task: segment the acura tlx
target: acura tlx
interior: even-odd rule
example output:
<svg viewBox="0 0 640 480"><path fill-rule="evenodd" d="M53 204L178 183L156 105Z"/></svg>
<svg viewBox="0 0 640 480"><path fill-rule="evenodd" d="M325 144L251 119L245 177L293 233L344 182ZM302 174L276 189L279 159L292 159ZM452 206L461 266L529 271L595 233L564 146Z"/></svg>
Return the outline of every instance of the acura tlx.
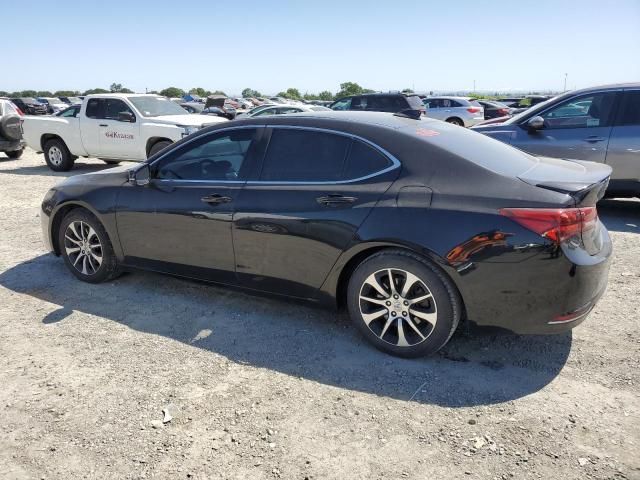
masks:
<svg viewBox="0 0 640 480"><path fill-rule="evenodd" d="M248 118L206 128L162 150L143 163L70 177L47 193L42 204L43 235L52 252L61 256L73 275L86 282L97 283L113 279L123 270L142 269L210 281L347 308L355 325L375 347L397 356L414 357L433 353L445 345L461 322L499 327L519 333L553 333L568 330L583 321L605 290L612 249L609 234L597 217L596 203L605 193L611 170L605 164L534 157L481 134L405 112L395 114L371 112L328 112Z"/></svg>

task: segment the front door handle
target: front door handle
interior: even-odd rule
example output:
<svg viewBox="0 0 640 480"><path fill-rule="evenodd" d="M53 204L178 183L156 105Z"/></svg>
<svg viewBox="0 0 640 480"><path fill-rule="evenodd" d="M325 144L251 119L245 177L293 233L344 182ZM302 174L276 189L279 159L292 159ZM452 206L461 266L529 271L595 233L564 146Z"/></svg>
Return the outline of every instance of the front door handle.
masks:
<svg viewBox="0 0 640 480"><path fill-rule="evenodd" d="M100 127L108 127L108 124L99 124Z"/></svg>
<svg viewBox="0 0 640 480"><path fill-rule="evenodd" d="M319 197L316 199L319 204L325 206L336 206L341 205L350 204L354 203L357 199L357 197L345 196L338 194L327 194L329 195Z"/></svg>
<svg viewBox="0 0 640 480"><path fill-rule="evenodd" d="M604 141L606 139L603 137L601 137L593 135L594 136L590 136L584 139L586 142L593 143Z"/></svg>
<svg viewBox="0 0 640 480"><path fill-rule="evenodd" d="M228 203L232 201L232 197L225 196L218 194L213 194L201 198L201 201L210 204L219 204Z"/></svg>

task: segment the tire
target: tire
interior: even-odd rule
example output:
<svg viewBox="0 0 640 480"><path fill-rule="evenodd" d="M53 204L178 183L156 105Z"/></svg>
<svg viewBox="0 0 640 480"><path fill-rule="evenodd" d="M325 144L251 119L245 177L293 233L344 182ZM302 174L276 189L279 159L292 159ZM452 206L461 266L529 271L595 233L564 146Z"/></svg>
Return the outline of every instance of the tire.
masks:
<svg viewBox="0 0 640 480"><path fill-rule="evenodd" d="M58 243L61 254L68 268L78 279L90 283L99 283L113 279L120 274L120 269L110 240L103 226L97 218L85 209L78 208L71 211L63 218L58 231ZM76 247L80 252L75 252Z"/></svg>
<svg viewBox="0 0 640 480"><path fill-rule="evenodd" d="M172 142L168 141L159 141L152 146L147 156L149 158L151 157L160 151L172 144Z"/></svg>
<svg viewBox="0 0 640 480"><path fill-rule="evenodd" d="M449 341L460 321L462 309L462 303L455 287L441 270L425 258L407 251L393 249L381 251L367 258L355 269L349 281L347 295L347 303L350 316L355 325L361 332L376 348L392 355L408 358L420 357L435 353ZM390 289L389 270L392 274L395 289ZM411 282L408 291L403 291L407 282ZM365 301L360 297L371 298L374 302ZM374 282L382 289L375 289Z"/></svg>
<svg viewBox="0 0 640 480"><path fill-rule="evenodd" d="M446 122L451 124L463 127L464 125L463 121L461 119L454 117L447 119Z"/></svg>
<svg viewBox="0 0 640 480"><path fill-rule="evenodd" d="M21 120L19 116L11 114L11 115L0 116L0 136L10 141L16 141L22 139L22 131L20 126Z"/></svg>
<svg viewBox="0 0 640 480"><path fill-rule="evenodd" d="M46 142L44 146L44 151L45 161L51 170L59 172L71 170L74 164L74 159L63 141L59 139L51 139Z"/></svg>
<svg viewBox="0 0 640 480"><path fill-rule="evenodd" d="M19 149L21 150L17 150L5 152L7 156L11 159L17 159L21 157L24 151L24 149Z"/></svg>
<svg viewBox="0 0 640 480"><path fill-rule="evenodd" d="M113 160L103 160L106 164L111 165L118 165L120 162L121 161Z"/></svg>

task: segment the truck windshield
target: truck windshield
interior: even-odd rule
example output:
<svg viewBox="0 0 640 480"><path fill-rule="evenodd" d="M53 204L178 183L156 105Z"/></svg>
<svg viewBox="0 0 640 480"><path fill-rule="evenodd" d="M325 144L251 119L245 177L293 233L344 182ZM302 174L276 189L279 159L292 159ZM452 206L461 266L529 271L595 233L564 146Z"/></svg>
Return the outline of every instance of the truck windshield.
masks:
<svg viewBox="0 0 640 480"><path fill-rule="evenodd" d="M130 97L128 98L142 115L146 117L154 117L166 115L185 115L186 113L184 109L175 103L164 97L148 96L140 96L138 97Z"/></svg>

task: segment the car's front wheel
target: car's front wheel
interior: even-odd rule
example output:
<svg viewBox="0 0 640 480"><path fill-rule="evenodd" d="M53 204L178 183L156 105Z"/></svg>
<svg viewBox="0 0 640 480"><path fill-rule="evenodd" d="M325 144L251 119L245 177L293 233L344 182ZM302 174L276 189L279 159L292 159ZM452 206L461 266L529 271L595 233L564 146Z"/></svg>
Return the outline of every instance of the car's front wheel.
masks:
<svg viewBox="0 0 640 480"><path fill-rule="evenodd" d="M449 279L434 265L424 258L410 252L401 250L384 250L365 259L352 274L348 287L348 307L351 319L368 340L379 349L391 354L404 357L418 357L434 353L444 346L455 331L461 317L461 302L457 291Z"/></svg>
<svg viewBox="0 0 640 480"><path fill-rule="evenodd" d="M63 218L58 234L58 243L62 255L67 266L76 277L83 281L91 283L99 283L116 277L119 273L118 263L110 240L103 226L94 215L83 209L74 209Z"/></svg>

